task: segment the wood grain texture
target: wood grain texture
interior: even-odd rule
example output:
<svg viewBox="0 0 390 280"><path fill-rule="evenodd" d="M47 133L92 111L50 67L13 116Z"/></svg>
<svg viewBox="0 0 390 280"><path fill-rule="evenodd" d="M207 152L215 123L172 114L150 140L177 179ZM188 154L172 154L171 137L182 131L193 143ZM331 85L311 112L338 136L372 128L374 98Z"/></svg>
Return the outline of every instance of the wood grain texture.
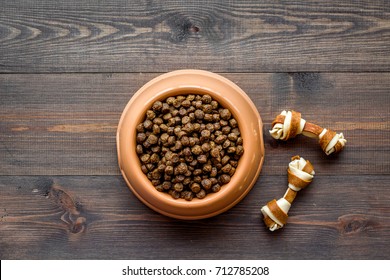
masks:
<svg viewBox="0 0 390 280"><path fill-rule="evenodd" d="M228 74L224 75L242 87L251 98L259 111L264 122L265 161L262 173L269 175L284 174L290 157L296 154L309 158L322 174L327 175L338 173L342 167L342 174L390 174L389 150L390 144L389 108L390 100L390 75L385 73L270 73L268 74ZM32 74L22 74L0 75L0 175L119 175L117 163L115 136L120 114L133 93L157 74L64 74L60 75ZM346 148L339 155L329 157L324 154L315 140L300 136L295 140L285 142L274 140L268 133L272 120L284 109L292 109L300 111L305 119L336 131L344 133L348 141Z"/></svg>
<svg viewBox="0 0 390 280"><path fill-rule="evenodd" d="M66 1L28 1L19 0L15 1L0 1L0 73L107 72L164 72L181 68L199 68L220 72L293 72L316 71L388 71L390 67L390 4L387 0L341 1L332 0L324 1L275 2L270 0L256 1L200 1L196 0L186 1L119 1L115 0L82 2L74 0Z"/></svg>
<svg viewBox="0 0 390 280"><path fill-rule="evenodd" d="M0 188L2 192L0 199L0 259L22 259L26 258L49 259L268 259L296 259L299 251L299 259L390 259L390 232L388 176L346 176L342 175L326 176L316 176L310 187L299 193L290 212L288 223L282 230L272 233L266 230L261 219L260 207L273 198L278 198L285 192L286 178L282 176L262 176L247 197L231 210L216 217L198 221L179 221L162 216L147 208L131 194L120 176L0 176Z"/></svg>

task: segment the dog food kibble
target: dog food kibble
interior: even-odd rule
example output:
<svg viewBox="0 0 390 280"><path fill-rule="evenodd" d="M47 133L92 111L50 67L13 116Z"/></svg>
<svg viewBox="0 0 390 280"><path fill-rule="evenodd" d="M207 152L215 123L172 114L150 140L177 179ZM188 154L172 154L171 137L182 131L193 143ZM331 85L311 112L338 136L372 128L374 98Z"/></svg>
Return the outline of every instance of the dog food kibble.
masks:
<svg viewBox="0 0 390 280"><path fill-rule="evenodd" d="M157 101L146 111L144 119L136 128L136 151L141 163L141 170L145 174L157 191L166 192L176 199L180 198L190 201L194 198L203 199L208 193L220 191L221 187L229 182L234 174L240 158L244 152L243 142L237 122L230 110L223 107L209 95L191 95L170 97L162 101Z"/></svg>

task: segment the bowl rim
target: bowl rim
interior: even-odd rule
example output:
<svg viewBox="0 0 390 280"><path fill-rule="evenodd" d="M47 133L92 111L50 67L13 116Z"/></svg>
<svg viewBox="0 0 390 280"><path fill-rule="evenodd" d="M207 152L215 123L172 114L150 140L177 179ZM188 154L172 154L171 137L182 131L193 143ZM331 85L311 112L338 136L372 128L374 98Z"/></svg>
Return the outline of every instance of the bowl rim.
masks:
<svg viewBox="0 0 390 280"><path fill-rule="evenodd" d="M117 152L119 167L122 175L134 195L146 205L152 209L164 215L169 216L174 218L190 220L206 218L217 215L231 208L244 198L252 188L256 181L260 173L264 159L264 145L262 131L262 121L256 107L246 93L234 83L228 79L212 72L202 70L187 69L170 72L157 76L145 84L131 97L123 111L119 122L116 136ZM149 185L147 188L151 189L155 198L145 197L145 193L142 194L144 187L136 187L129 178L130 174L124 170L124 165L121 148L121 135L126 117L128 118L130 108L143 93L154 85L181 75L193 75L216 80L224 84L235 92L239 94L239 98L243 99L246 106L249 106L256 118L257 122L259 145L258 149L260 156L260 160L254 174L244 190L241 190L235 194L234 199L219 209L215 209L209 213L193 214L178 214L175 208L179 208L187 210L189 208L198 209L206 205L222 199L224 195L231 194L233 188L237 187L239 179L233 175L231 182L223 186L220 192L216 193L211 193L203 199L196 198L192 201L187 201L183 199L174 199L166 193L162 193L155 190L151 183L139 167L140 164L137 156L137 170L134 171L141 176L143 183ZM144 114L154 101L158 100L162 100L161 96L169 96L190 94L193 90L198 92L194 94L209 94L223 106L229 108L236 119L242 132L243 122L237 111L234 104L226 96L216 94L215 90L208 88L203 85L196 84L189 82L188 84L166 89L155 93L144 106L141 113L134 118L133 123L137 123L144 118ZM245 150L249 139L243 136ZM243 157L249 157L245 153L240 160L241 163ZM135 148L131 156L134 160ZM165 204L162 208L160 203Z"/></svg>

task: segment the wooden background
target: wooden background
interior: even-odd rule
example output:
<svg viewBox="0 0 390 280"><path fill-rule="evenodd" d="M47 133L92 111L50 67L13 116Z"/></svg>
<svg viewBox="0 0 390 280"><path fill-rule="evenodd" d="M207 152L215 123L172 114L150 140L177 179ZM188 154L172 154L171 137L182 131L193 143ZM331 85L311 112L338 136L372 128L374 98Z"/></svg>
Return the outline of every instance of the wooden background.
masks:
<svg viewBox="0 0 390 280"><path fill-rule="evenodd" d="M390 101L390 1L358 1L251 1L146 1L81 1L77 0L9 1L0 1L0 259L390 259L390 156L389 109ZM265 160L261 175L253 189L244 200L228 212L212 218L198 221L179 221L158 214L146 207L130 192L121 176L117 165L115 135L121 113L133 93L149 80L165 72L186 68L202 69L217 72L237 83L251 98L257 107L264 122ZM317 175L309 188L300 192L290 212L288 224L281 231L270 233L262 223L260 209L267 201L282 196L287 186L286 169L291 156L298 154L313 162ZM327 157L314 140L300 136L286 143L273 140L269 135L270 123L284 109L300 110L305 119L345 134L348 142L344 151L337 155Z"/></svg>

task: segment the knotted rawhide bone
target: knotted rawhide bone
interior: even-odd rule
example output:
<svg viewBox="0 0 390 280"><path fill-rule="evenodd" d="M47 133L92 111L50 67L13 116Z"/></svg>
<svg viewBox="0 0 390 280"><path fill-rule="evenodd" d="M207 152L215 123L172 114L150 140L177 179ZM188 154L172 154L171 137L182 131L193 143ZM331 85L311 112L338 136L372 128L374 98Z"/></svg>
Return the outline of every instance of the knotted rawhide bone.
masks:
<svg viewBox="0 0 390 280"><path fill-rule="evenodd" d="M269 202L260 209L264 217L264 222L271 232L283 227L286 224L288 216L288 212L296 196L297 192L306 187L310 184L313 178L315 173L312 164L307 160L299 156L294 156L289 164L287 172L288 172L288 188L286 192L283 197L278 200L273 200Z"/></svg>
<svg viewBox="0 0 390 280"><path fill-rule="evenodd" d="M276 117L272 124L272 128L269 132L273 138L283 140L285 141L296 136L296 135L301 134L313 138L317 138L322 149L327 155L329 155L334 152L338 152L342 150L346 143L347 142L342 133L338 134L332 130L323 128L315 124L308 122L301 117L301 113L294 111L282 111L281 114Z"/></svg>

